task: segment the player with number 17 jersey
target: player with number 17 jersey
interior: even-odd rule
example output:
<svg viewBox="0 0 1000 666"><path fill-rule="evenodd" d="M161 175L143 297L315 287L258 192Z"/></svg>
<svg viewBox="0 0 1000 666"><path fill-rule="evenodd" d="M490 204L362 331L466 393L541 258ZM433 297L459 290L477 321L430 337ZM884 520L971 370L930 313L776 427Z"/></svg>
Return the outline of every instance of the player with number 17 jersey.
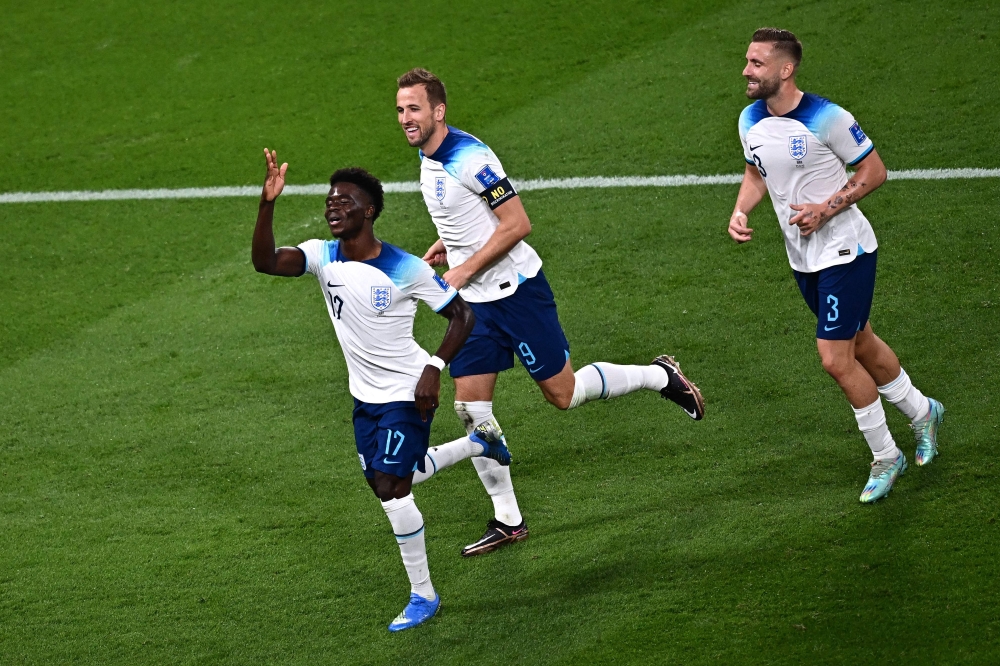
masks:
<svg viewBox="0 0 1000 666"><path fill-rule="evenodd" d="M324 215L334 240L309 239L296 247L276 248L272 229L275 201L283 189L287 164L278 167L275 152L265 150L268 169L253 237L252 258L257 272L293 278L309 273L317 279L348 367L350 391L354 398L353 419L355 446L366 481L380 501L392 526L411 585L409 604L389 625L389 631L407 630L432 618L441 602L431 582L426 555L423 520L411 492L412 485L423 481L456 462L475 456L487 456L501 466L509 465L511 459L500 434L489 428L481 428L460 439L429 449L429 434L440 391L440 372L465 342L474 325L474 314L455 289L442 280L427 263L374 236L373 227L385 204L381 181L360 168L339 169L332 177ZM413 327L418 299L449 320L438 351L432 357L414 340Z"/></svg>
<svg viewBox="0 0 1000 666"><path fill-rule="evenodd" d="M338 240L312 239L298 245L306 260L305 271L317 277L327 308L348 367L350 392L357 401L380 404L398 401L414 401L414 388L431 356L413 338L413 324L418 300L423 300L435 313L440 311L457 296L457 291L442 280L425 262L384 241L379 256L372 260L352 261L343 256Z"/></svg>

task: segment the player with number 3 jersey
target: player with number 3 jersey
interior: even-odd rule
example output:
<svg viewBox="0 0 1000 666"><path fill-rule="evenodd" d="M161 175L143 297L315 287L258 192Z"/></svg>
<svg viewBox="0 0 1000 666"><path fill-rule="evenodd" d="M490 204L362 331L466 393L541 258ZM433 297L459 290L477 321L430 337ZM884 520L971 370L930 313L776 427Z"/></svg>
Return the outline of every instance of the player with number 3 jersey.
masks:
<svg viewBox="0 0 1000 666"><path fill-rule="evenodd" d="M826 99L797 89L795 76L802 57L802 45L791 32L772 28L756 30L746 55L747 96L755 100L739 117L739 134L744 150L745 172L728 231L738 244L752 240L747 215L768 192L783 233L788 258L802 295L817 318L817 346L825 370L837 381L854 409L857 423L874 455L869 477L859 500L870 503L887 496L898 476L907 470L907 459L896 445L888 429L880 395L894 404L909 418L917 441L916 465L927 465L938 453L937 432L945 411L942 404L916 390L891 348L873 333L869 318L874 291L878 245L871 225L856 203L884 183L888 174L873 144L850 113ZM846 166L856 167L856 173L849 177Z"/></svg>

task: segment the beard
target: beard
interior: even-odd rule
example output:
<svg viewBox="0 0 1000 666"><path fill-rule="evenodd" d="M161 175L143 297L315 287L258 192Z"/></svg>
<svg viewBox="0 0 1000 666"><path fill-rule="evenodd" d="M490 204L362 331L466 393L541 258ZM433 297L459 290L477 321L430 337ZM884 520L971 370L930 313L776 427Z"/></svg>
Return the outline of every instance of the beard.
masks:
<svg viewBox="0 0 1000 666"><path fill-rule="evenodd" d="M411 147L421 147L427 143L434 131L434 125L432 121L426 128L418 124L419 133L416 141L410 142Z"/></svg>
<svg viewBox="0 0 1000 666"><path fill-rule="evenodd" d="M767 99L773 96L779 91L781 83L779 75L769 79L756 79L757 86L755 90L747 89L746 96L751 99ZM751 80L748 77L748 84Z"/></svg>

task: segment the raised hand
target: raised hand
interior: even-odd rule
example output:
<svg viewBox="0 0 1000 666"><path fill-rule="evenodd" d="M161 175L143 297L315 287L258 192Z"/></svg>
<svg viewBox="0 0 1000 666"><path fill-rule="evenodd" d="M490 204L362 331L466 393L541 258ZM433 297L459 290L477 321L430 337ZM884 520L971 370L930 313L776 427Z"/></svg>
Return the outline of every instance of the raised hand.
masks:
<svg viewBox="0 0 1000 666"><path fill-rule="evenodd" d="M285 175L288 165L287 163L283 163L279 168L277 164L276 151L270 151L264 147L264 152L267 165L267 172L262 194L262 198L266 201L270 202L275 200L282 192L285 182Z"/></svg>

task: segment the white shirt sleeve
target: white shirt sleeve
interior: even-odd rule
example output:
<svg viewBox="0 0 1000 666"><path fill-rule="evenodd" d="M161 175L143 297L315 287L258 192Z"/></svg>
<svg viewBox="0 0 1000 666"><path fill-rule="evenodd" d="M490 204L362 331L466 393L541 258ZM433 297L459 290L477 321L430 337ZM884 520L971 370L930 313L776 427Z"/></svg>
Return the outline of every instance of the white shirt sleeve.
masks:
<svg viewBox="0 0 1000 666"><path fill-rule="evenodd" d="M411 256L407 268L405 282L396 286L408 296L422 300L434 311L438 312L450 303L458 293L455 289L436 273L432 267L422 260Z"/></svg>
<svg viewBox="0 0 1000 666"><path fill-rule="evenodd" d="M747 163L751 164L755 163L750 153L747 141L748 123L748 118L747 118L750 107L747 107L741 114L738 124L739 137L743 148L744 158Z"/></svg>
<svg viewBox="0 0 1000 666"><path fill-rule="evenodd" d="M461 183L468 189L476 194L482 195L492 210L517 195L516 190L510 182L499 160L490 148L484 146L463 157L461 168Z"/></svg>
<svg viewBox="0 0 1000 666"><path fill-rule="evenodd" d="M870 153L874 147L872 142L861 129L859 125L851 113L838 106L830 121L826 123L824 128L826 136L820 137L839 158L849 165L855 165Z"/></svg>
<svg viewBox="0 0 1000 666"><path fill-rule="evenodd" d="M300 244L296 247L302 251L306 261L305 272L317 275L320 269L325 263L324 255L327 253L327 242L317 239L311 239Z"/></svg>

